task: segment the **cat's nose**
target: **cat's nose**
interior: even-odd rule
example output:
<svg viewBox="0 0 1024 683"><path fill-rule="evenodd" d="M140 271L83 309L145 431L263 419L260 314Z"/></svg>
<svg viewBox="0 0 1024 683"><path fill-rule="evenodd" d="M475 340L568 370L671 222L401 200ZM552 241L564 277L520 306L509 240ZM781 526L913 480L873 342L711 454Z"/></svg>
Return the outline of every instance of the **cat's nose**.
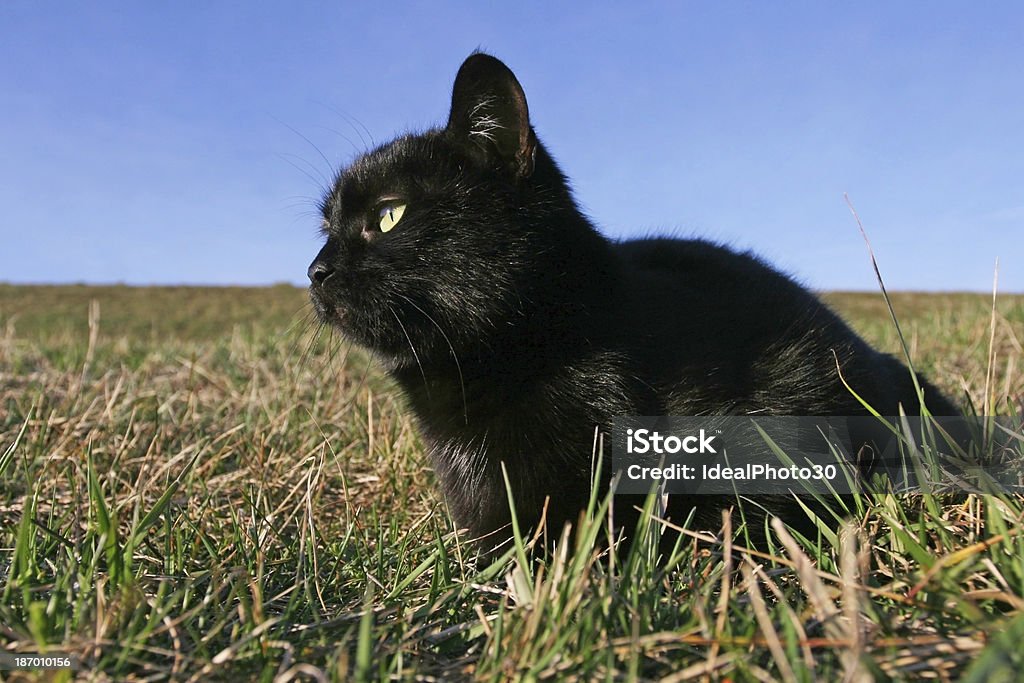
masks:
<svg viewBox="0 0 1024 683"><path fill-rule="evenodd" d="M312 284L317 285L321 285L335 273L334 269L326 263L317 259L312 263L307 272L308 277Z"/></svg>

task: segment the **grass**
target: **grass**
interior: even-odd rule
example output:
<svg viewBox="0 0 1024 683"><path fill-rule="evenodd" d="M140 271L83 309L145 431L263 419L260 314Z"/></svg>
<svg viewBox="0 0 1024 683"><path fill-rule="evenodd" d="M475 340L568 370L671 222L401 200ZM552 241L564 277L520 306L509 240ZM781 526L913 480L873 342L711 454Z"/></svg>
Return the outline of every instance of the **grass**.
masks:
<svg viewBox="0 0 1024 683"><path fill-rule="evenodd" d="M81 672L58 672L52 680L202 680L483 679L729 680L908 679L1018 680L1024 667L1024 573L1023 500L1013 496L878 496L835 538L802 539L776 528L773 546L760 553L743 547L738 519L724 518L720 529L690 530L667 562L655 563L653 542L638 543L628 555L603 559L595 542L608 502L597 500L573 541L537 563L526 560L525 540L492 565L478 563L454 531L410 418L394 389L363 355L327 338L307 348L301 333L305 293L292 288L242 289L0 286L0 647L11 652L68 652L82 658ZM917 367L962 402L1013 415L1024 392L1024 297L986 296L898 294L892 298ZM830 294L826 298L879 348L898 353L899 343L880 295Z"/></svg>

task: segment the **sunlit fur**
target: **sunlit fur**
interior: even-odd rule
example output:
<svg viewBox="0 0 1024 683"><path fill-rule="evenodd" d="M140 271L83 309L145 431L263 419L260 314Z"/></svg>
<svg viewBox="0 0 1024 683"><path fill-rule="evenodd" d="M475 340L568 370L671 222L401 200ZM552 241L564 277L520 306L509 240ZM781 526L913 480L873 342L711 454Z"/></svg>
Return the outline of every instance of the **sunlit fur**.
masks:
<svg viewBox="0 0 1024 683"><path fill-rule="evenodd" d="M864 409L843 384L843 379L882 414L921 410L908 370L895 359L875 352L812 294L756 258L705 241L653 239L615 243L601 236L576 205L564 176L533 131L518 80L495 58L476 53L460 69L448 126L416 135L405 135L370 152L342 171L322 204L327 241L311 269L311 298L320 317L375 354L401 386L416 418L455 521L478 536L504 529L510 518L501 464L505 464L522 526L537 525L545 508L548 526L574 520L589 496L596 428L606 433L615 415L773 414L778 415L862 414ZM716 523L725 500L675 497L670 500L668 513L682 520L697 506L698 518ZM396 197L407 207L399 225L384 235L376 227L380 199ZM953 413L950 403L925 381L924 396L935 414ZM620 523L629 526L629 501L617 501ZM789 519L804 515L794 505L774 508Z"/></svg>

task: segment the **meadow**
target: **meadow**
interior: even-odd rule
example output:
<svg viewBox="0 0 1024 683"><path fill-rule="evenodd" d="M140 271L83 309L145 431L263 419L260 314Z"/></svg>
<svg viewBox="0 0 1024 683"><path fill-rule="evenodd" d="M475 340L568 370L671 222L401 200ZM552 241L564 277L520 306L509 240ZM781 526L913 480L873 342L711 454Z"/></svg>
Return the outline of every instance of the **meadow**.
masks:
<svg viewBox="0 0 1024 683"><path fill-rule="evenodd" d="M657 561L653 539L610 557L597 542L608 501L595 499L575 538L537 560L528 557L528 537L494 563L479 562L453 528L411 419L395 389L366 355L326 332L313 336L304 290L293 288L154 288L0 285L0 651L74 654L81 662L79 671L0 671L0 680L599 680L1019 680L1024 670L1024 497L1013 495L887 494L859 500L850 523L806 539L777 528L768 549L748 550L736 515L717 529L690 529L670 557ZM1024 296L897 293L891 301L915 366L966 407L983 414L1019 415L1024 388ZM825 298L877 347L902 356L902 345L882 294L833 294ZM659 523L652 519L644 539L656 537Z"/></svg>

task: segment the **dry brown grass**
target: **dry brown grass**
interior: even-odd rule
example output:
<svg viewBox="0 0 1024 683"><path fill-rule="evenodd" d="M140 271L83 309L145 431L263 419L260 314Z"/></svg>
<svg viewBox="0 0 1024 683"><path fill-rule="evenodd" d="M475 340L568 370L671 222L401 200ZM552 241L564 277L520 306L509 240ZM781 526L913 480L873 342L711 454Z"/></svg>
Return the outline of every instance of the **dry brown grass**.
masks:
<svg viewBox="0 0 1024 683"><path fill-rule="evenodd" d="M668 570L637 556L611 568L588 548L526 568L514 560L477 568L456 537L425 463L421 445L394 389L363 356L337 340L303 338L305 295L297 289L65 288L0 286L0 641L7 650L57 649L82 656L87 674L99 680L325 676L373 678L651 678L666 675L754 680L862 675L948 679L1020 671L1019 642L1024 636L1024 553L1020 499L974 496L955 502L891 496L874 501L844 543L786 541L765 556L724 541L727 534L693 533ZM897 294L893 300L917 365L948 391L1009 415L1024 395L1024 297L1001 297L993 320L987 296ZM895 353L900 347L879 295L833 294L826 298L875 344Z"/></svg>

